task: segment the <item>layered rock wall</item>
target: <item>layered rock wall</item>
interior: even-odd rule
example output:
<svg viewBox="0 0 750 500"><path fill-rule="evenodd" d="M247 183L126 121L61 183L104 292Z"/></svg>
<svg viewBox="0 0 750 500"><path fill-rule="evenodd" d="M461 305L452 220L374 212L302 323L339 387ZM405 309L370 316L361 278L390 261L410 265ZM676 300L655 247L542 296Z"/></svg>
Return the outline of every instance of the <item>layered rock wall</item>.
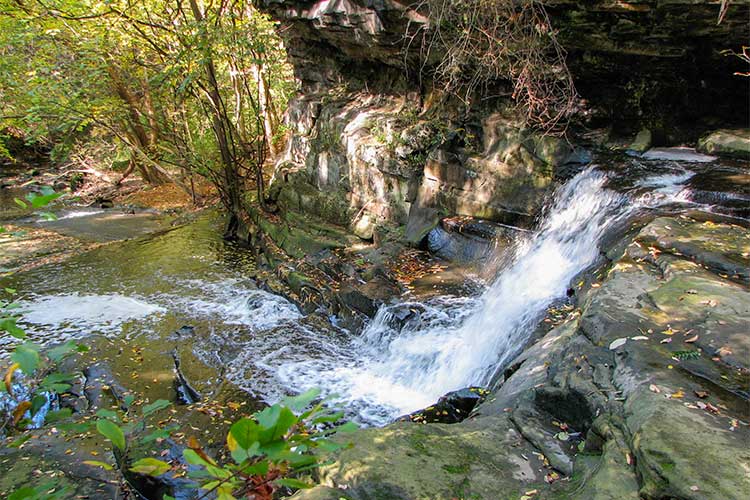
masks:
<svg viewBox="0 0 750 500"><path fill-rule="evenodd" d="M590 162L590 156L561 139L527 130L506 99L479 100L470 110L446 97L426 79L433 61L420 60L419 43L409 36L430 26L426 17L405 3L388 0L345 0L297 1L265 0L261 5L278 19L301 90L288 109L287 122L290 132L286 150L279 160L271 195L282 208L302 211L353 229L361 238L376 239L379 225L402 225L407 241L418 244L443 216L464 215L523 226L532 222L556 176L564 175L566 165ZM654 143L694 137L701 126L747 123L747 106L736 105L747 98L747 80L732 74L743 69L739 58L720 54L723 49L738 50L750 35L747 21L750 10L749 2L731 2L722 22L717 24L720 3L689 0L583 3L565 0L548 1L546 6L560 41L569 52L568 62L585 104L578 123L605 128L596 133L573 127L572 142L588 142L589 147L606 141L608 130L636 131L645 126L654 129Z"/></svg>

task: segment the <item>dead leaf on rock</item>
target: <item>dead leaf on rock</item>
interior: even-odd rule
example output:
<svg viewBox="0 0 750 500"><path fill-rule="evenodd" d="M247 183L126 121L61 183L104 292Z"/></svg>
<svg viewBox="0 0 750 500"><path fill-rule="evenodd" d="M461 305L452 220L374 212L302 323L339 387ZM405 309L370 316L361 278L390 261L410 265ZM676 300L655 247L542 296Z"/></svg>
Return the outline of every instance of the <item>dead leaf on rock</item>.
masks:
<svg viewBox="0 0 750 500"><path fill-rule="evenodd" d="M661 344L671 343L672 341L672 339L670 338L666 338L660 341Z"/></svg>
<svg viewBox="0 0 750 500"><path fill-rule="evenodd" d="M708 397L709 396L709 392L705 391L694 391L694 394L699 398L704 399Z"/></svg>
<svg viewBox="0 0 750 500"><path fill-rule="evenodd" d="M723 346L717 350L717 354L722 357L724 357L733 354L733 351L729 348L725 346Z"/></svg>
<svg viewBox="0 0 750 500"><path fill-rule="evenodd" d="M613 341L612 341L609 347L610 350L614 350L620 347L626 343L628 339L626 338L619 338Z"/></svg>
<svg viewBox="0 0 750 500"><path fill-rule="evenodd" d="M696 342L699 338L699 335L694 335L694 336L684 340L685 343L692 343Z"/></svg>
<svg viewBox="0 0 750 500"><path fill-rule="evenodd" d="M661 393L661 390L656 385L652 384L649 386L649 390L650 390L655 393Z"/></svg>
<svg viewBox="0 0 750 500"><path fill-rule="evenodd" d="M679 399L683 398L685 394L684 393L682 390L678 390L678 391L668 396L672 399Z"/></svg>

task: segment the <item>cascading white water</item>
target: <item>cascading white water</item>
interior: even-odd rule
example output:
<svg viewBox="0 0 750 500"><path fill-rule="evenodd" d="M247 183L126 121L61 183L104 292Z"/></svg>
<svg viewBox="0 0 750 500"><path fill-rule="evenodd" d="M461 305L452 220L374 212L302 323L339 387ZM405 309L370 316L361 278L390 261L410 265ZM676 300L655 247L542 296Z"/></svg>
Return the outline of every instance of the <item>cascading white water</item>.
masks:
<svg viewBox="0 0 750 500"><path fill-rule="evenodd" d="M602 174L590 169L564 185L556 195L541 228L529 239L516 246L512 263L502 271L485 293L477 308L458 329L438 329L416 332L411 335L401 335L389 341L387 346L373 346L385 355L367 367L379 376L391 379L399 385L417 390L433 401L446 392L471 385L487 384L495 368L509 360L533 328L540 315L555 298L565 294L570 281L578 273L594 262L599 252L598 243L606 228L617 220L623 211L625 196L602 188L607 178ZM361 338L366 344L382 325L374 321Z"/></svg>
<svg viewBox="0 0 750 500"><path fill-rule="evenodd" d="M521 348L548 306L557 298L564 296L572 278L594 263L600 253L599 244L606 231L637 209L679 200L681 185L690 175L654 177L641 187L661 189L657 197L634 198L605 188L607 176L592 167L580 173L558 189L546 210L539 229L515 245L499 275L479 299L439 299L422 304L399 304L383 307L364 331L348 348L357 354L355 360L339 360L331 364L320 360L283 364L278 368L283 382L328 388L359 409L361 418L372 423L383 423L392 417L426 407L447 392L472 385L486 385L498 368L511 361ZM420 321L410 325L394 320L394 312L419 306Z"/></svg>

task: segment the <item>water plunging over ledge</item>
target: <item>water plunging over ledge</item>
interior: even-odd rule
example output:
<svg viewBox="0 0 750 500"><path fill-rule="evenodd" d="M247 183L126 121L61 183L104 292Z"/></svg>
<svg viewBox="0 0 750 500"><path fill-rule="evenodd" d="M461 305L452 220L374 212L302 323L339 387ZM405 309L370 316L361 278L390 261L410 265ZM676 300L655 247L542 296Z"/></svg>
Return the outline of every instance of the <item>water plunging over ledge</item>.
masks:
<svg viewBox="0 0 750 500"><path fill-rule="evenodd" d="M348 348L357 359L320 360L280 363L277 369L284 382L323 387L343 398L347 406L357 408L365 420L380 424L400 415L428 406L449 391L473 385L487 385L497 371L511 361L521 350L548 306L557 298L564 297L572 279L595 263L600 254L600 242L607 232L625 221L638 210L689 201L683 184L692 176L691 172L683 171L648 177L639 181L628 195L607 188L607 176L593 167L575 176L557 190L545 210L538 230L518 242L503 256L505 264L481 297L441 297L422 303L401 303L382 307L374 319ZM407 321L399 320L407 310Z"/></svg>
<svg viewBox="0 0 750 500"><path fill-rule="evenodd" d="M556 191L542 215L538 229L519 240L501 256L500 272L480 296L439 296L420 301L410 297L381 308L363 332L354 334L321 320L320 315L305 316L285 299L257 288L248 275L255 269L248 252L221 241L214 228L220 224L211 217L155 236L114 245L6 279L3 285L34 292L23 301L31 334L36 340L58 342L68 337L87 337L89 343L117 343L166 353L175 348L197 361L183 363L188 375L202 391L211 392L221 380L227 380L261 400L271 402L285 394L319 386L328 394L338 394L340 404L366 424L382 425L397 416L427 406L449 390L485 383L522 348L549 305L565 294L571 280L599 259L601 241L639 210L690 201L684 186L693 173L680 169L664 169L663 174L643 177L625 188L609 189L607 174L589 168L569 180ZM173 334L185 323L196 327L193 334L180 337ZM151 364L172 363L166 355L152 359Z"/></svg>

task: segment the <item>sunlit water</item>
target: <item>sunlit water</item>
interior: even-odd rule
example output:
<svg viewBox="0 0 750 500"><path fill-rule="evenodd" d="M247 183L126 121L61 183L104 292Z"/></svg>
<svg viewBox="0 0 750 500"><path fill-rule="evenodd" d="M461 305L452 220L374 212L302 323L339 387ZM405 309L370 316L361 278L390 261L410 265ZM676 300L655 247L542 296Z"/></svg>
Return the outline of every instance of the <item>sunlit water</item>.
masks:
<svg viewBox="0 0 750 500"><path fill-rule="evenodd" d="M423 301L408 297L384 307L362 332L346 332L320 316L305 316L289 301L258 288L252 278L255 271L250 252L223 242L216 231L221 222L212 216L157 236L108 246L78 257L9 278L1 284L22 290L21 304L28 330L36 341L53 343L69 338L100 336L123 338L147 348L168 350L186 339L173 333L185 324L196 328L189 340L195 358L222 371L230 381L263 401L274 401L285 394L316 386L338 395L339 403L365 424L384 424L394 417L427 406L449 390L488 383L496 371L516 355L548 306L564 294L573 278L598 260L602 238L636 211L690 200L684 185L693 173L679 170L641 179L627 189L610 190L606 175L591 168L577 175L558 189L545 210L538 229L517 242L501 259L504 264L496 277L479 296L439 296Z"/></svg>

